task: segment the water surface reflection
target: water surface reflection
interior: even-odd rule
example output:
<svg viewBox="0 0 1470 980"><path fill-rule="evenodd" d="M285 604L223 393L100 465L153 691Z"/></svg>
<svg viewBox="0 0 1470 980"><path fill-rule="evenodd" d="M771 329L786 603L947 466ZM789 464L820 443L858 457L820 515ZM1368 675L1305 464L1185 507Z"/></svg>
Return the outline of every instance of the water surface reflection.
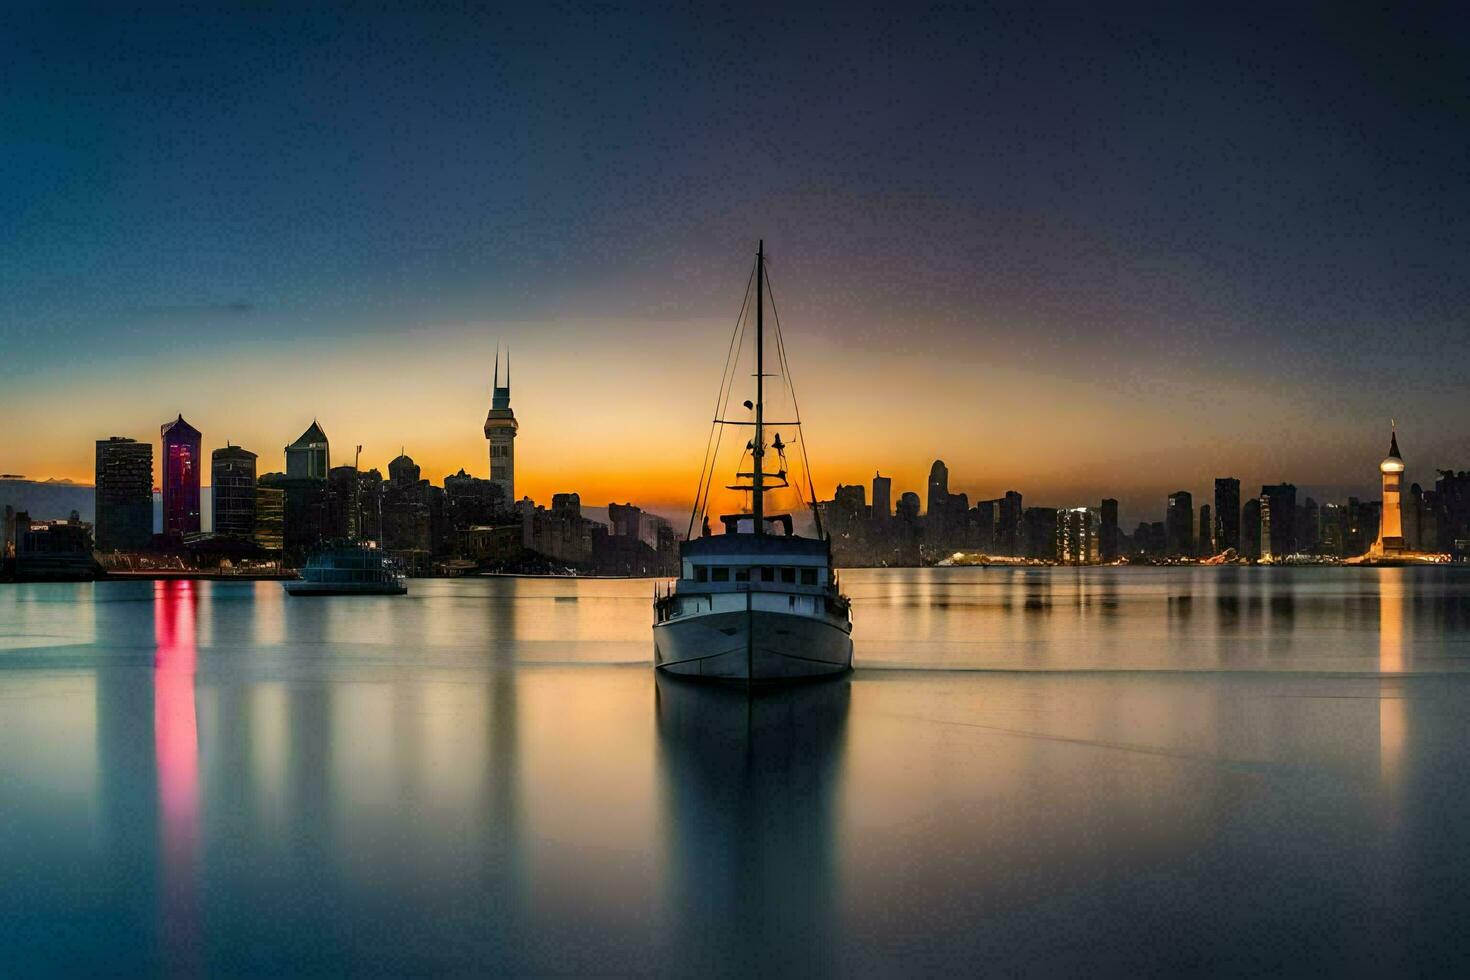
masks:
<svg viewBox="0 0 1470 980"><path fill-rule="evenodd" d="M776 968L811 975L832 972L838 936L836 882L836 812L850 693L846 678L778 690L752 692L661 677L657 680L656 705L662 798L671 856L664 906L673 926L669 937L680 951L679 962L694 972L757 974Z"/></svg>

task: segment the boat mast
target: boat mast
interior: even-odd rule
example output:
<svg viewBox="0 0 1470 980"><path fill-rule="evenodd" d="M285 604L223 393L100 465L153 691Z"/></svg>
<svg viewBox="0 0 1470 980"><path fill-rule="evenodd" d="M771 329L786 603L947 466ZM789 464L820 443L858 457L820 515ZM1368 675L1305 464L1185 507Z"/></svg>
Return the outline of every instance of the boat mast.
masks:
<svg viewBox="0 0 1470 980"><path fill-rule="evenodd" d="M763 522L763 460L764 444L763 421L763 254L763 240L759 241L757 261L756 304L757 331L756 336L756 372L757 386L755 408L755 431L753 449L753 503L754 533L760 535L764 533Z"/></svg>

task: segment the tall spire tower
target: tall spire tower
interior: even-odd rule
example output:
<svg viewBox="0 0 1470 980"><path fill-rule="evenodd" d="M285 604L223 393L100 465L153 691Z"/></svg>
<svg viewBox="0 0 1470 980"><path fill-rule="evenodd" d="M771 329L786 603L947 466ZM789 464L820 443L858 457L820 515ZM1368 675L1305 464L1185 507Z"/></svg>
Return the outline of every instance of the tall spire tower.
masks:
<svg viewBox="0 0 1470 980"><path fill-rule="evenodd" d="M1370 552L1375 555L1389 555L1403 553L1406 549L1402 528L1401 503L1401 484L1405 465L1397 445L1395 425L1388 456L1379 465L1382 481L1382 510L1379 535Z"/></svg>
<svg viewBox="0 0 1470 980"><path fill-rule="evenodd" d="M497 345L491 406L483 429L489 445L490 479L502 486L506 507L512 506L516 501L514 486L514 440L517 433L518 425L510 405L510 358L508 349L505 356L506 368L505 386L501 386L499 377L500 351Z"/></svg>

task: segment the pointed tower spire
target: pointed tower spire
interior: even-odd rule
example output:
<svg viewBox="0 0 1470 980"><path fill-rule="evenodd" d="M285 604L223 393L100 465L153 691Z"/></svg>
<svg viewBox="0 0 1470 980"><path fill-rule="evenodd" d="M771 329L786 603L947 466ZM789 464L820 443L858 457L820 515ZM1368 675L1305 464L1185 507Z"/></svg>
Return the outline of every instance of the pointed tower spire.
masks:
<svg viewBox="0 0 1470 980"><path fill-rule="evenodd" d="M494 375L493 388L499 388L498 376L500 348L498 342L497 344L494 367Z"/></svg>

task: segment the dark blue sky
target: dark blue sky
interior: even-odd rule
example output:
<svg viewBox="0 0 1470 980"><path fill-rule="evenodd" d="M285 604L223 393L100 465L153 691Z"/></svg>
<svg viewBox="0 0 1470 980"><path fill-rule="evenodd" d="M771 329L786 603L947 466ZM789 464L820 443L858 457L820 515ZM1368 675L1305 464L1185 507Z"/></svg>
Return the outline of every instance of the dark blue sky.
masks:
<svg viewBox="0 0 1470 980"><path fill-rule="evenodd" d="M296 5L201 11L23 8L0 14L0 341L0 411L22 431L50 412L95 410L83 392L128 390L134 428L175 412L174 377L212 363L232 371L243 401L288 397L297 416L326 412L310 399L273 390L305 379L280 363L306 357L358 372L392 374L405 334L483 364L492 335L520 345L528 385L571 347L608 358L647 391L666 373L717 360L724 340L706 327L733 319L754 238L765 236L790 327L826 387L893 393L901 423L870 440L844 403L827 421L827 444L839 464L909 466L894 454L947 455L958 480L1046 483L1065 493L1104 481L1103 460L1165 454L1140 468L1170 485L1218 463L1335 487L1357 481L1359 444L1377 447L1390 414L1411 428L1426 465L1470 465L1463 382L1470 359L1470 32L1453 5L1386 11L1364 5L991 7L959 3L930 7L559 7L392 14L346 6L304 14ZM1019 416L1035 421L1007 451L1030 453L1025 466L993 473L985 451ZM1068 441L1074 414L1104 415L1118 441L1091 449ZM0 444L8 469L68 468L15 435ZM974 390L933 404L933 380L958 364ZM576 404L577 392L546 390L546 401ZM689 361L661 355L687 339Z"/></svg>

